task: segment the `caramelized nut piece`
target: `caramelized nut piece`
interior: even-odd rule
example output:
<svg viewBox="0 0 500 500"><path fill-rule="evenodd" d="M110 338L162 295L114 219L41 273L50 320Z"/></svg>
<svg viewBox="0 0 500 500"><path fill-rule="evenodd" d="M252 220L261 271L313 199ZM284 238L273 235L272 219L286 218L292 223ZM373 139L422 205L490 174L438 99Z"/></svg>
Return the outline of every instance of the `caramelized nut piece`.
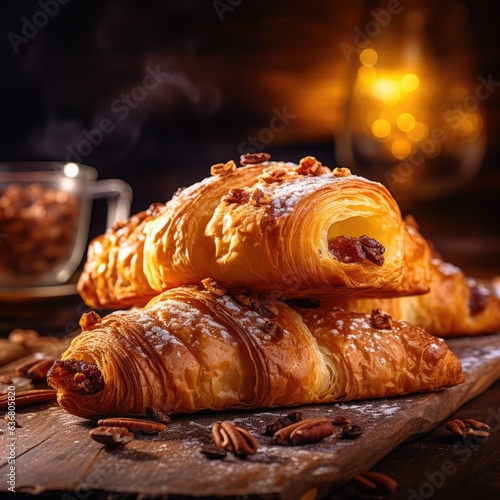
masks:
<svg viewBox="0 0 500 500"><path fill-rule="evenodd" d="M240 156L240 163L242 166L259 164L270 160L271 156L269 153L263 152L258 153L248 153Z"/></svg>
<svg viewBox="0 0 500 500"><path fill-rule="evenodd" d="M333 171L333 175L336 177L346 177L352 174L349 168L343 167L336 167Z"/></svg>
<svg viewBox="0 0 500 500"><path fill-rule="evenodd" d="M250 203L253 205L264 205L269 204L272 200L271 196L270 196L260 189L261 188L255 187L251 193L250 198Z"/></svg>
<svg viewBox="0 0 500 500"><path fill-rule="evenodd" d="M331 172L330 168L326 167L313 156L308 156L301 159L299 165L296 170L297 173L301 175L312 175L314 176L323 175Z"/></svg>
<svg viewBox="0 0 500 500"><path fill-rule="evenodd" d="M260 181L267 183L280 182L288 173L288 169L284 167L273 166L263 170L263 173L258 177Z"/></svg>
<svg viewBox="0 0 500 500"><path fill-rule="evenodd" d="M258 444L252 434L248 430L236 426L228 421L224 421L220 424L216 423L212 428L212 433L214 440L216 446L223 449L230 451L238 455L251 455L255 454L258 448Z"/></svg>
<svg viewBox="0 0 500 500"><path fill-rule="evenodd" d="M257 311L262 315L268 318L274 317L278 315L279 311L278 307L273 302L263 295L258 293L252 292L249 290L240 288L236 288L228 291L236 302L249 307Z"/></svg>
<svg viewBox="0 0 500 500"><path fill-rule="evenodd" d="M169 416L160 410L152 407L146 407L145 413L147 418L154 421L154 422L158 422L163 424L167 424L171 422L171 420Z"/></svg>
<svg viewBox="0 0 500 500"><path fill-rule="evenodd" d="M141 432L147 434L162 432L167 429L167 425L163 423L135 418L119 417L115 418L98 419L98 425L106 427L121 427L133 432Z"/></svg>
<svg viewBox="0 0 500 500"><path fill-rule="evenodd" d="M385 247L378 241L365 235L358 237L352 237L341 235L329 240L328 241L328 248L333 257L339 261L346 264L361 263L367 260L378 266L382 266L384 262Z"/></svg>
<svg viewBox="0 0 500 500"><path fill-rule="evenodd" d="M272 340L279 340L283 338L284 334L283 330L280 325L274 322L270 321L266 321L264 325L263 329L265 333L269 334Z"/></svg>
<svg viewBox="0 0 500 500"><path fill-rule="evenodd" d="M226 195L221 200L228 203L233 203L237 204L244 203L248 202L249 198L249 193L245 189L240 188L230 189Z"/></svg>
<svg viewBox="0 0 500 500"><path fill-rule="evenodd" d="M393 318L388 314L383 312L379 309L373 309L371 314L370 321L373 327L377 329L392 329L393 325Z"/></svg>
<svg viewBox="0 0 500 500"><path fill-rule="evenodd" d="M316 418L301 421L278 430L273 437L274 441L278 444L295 446L296 445L301 445L315 443L333 434L334 428L331 422L325 418Z"/></svg>
<svg viewBox="0 0 500 500"><path fill-rule="evenodd" d="M210 171L213 176L219 175L223 175L234 171L237 167L234 161L232 160L227 161L229 162L223 163L218 163L211 166L211 170Z"/></svg>
<svg viewBox="0 0 500 500"><path fill-rule="evenodd" d="M95 440L109 447L112 446L122 445L126 444L134 439L134 434L126 428L122 427L110 427L100 426L93 429L89 432L90 437Z"/></svg>
<svg viewBox="0 0 500 500"><path fill-rule="evenodd" d="M101 320L100 316L96 311L91 311L88 313L84 313L80 319L79 324L82 331L92 331Z"/></svg>
<svg viewBox="0 0 500 500"><path fill-rule="evenodd" d="M214 279L210 278L206 278L201 281L201 282L205 289L217 296L222 296L226 294L227 293L227 289L218 281Z"/></svg>

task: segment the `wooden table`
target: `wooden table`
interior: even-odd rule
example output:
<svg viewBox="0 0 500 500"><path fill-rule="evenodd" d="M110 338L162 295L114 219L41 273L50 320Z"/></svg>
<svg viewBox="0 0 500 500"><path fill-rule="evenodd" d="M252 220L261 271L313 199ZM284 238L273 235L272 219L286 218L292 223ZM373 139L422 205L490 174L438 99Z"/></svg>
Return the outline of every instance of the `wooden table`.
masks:
<svg viewBox="0 0 500 500"><path fill-rule="evenodd" d="M480 350L485 363L476 373L468 386L446 389L445 392L372 402L358 402L339 405L315 405L301 408L309 416L348 414L366 429L357 442L329 441L304 450L271 448L265 438L259 437L267 454L286 465L269 465L263 454L253 466L259 472L255 483L264 482L263 474L282 474L287 486L279 486L279 493L262 495L265 486L252 495L236 493L249 488L233 483L231 498L275 497L312 499L315 495L337 499L360 498L356 481L343 484L338 478L348 477L369 469L389 475L400 484L392 499L440 499L499 498L500 491L500 334L451 340L449 345L458 350L467 365ZM65 413L55 405L19 410L18 450L19 484L33 484L9 498L36 498L92 499L167 498L187 498L185 485L196 478L202 486L198 495L204 498L229 495L221 487L212 490L209 484L217 484L228 470L238 470L241 465L238 459L221 464L205 462L198 449L200 442L207 439L214 416L210 414L186 419L175 419L166 436L148 436L135 440L123 449L109 451L86 436L92 423ZM473 418L491 423L491 437L480 441L458 439L445 429L444 422L452 418ZM223 418L248 420L257 432L262 425L285 411L274 410L270 412L225 413ZM82 305L74 296L57 300L59 314L68 317L67 327L75 322L71 315L81 314ZM67 345L67 340L57 340L47 344L53 353ZM296 460L305 465L295 475L286 468ZM6 476L4 445L0 458L0 475ZM13 359L0 372L9 371L17 361ZM0 484L0 498L6 489L5 482ZM36 322L19 326L37 328ZM186 436L185 429L190 426L192 435ZM30 356L30 352L21 352L20 356ZM24 306L33 311L35 304ZM44 323L43 330L53 328Z"/></svg>

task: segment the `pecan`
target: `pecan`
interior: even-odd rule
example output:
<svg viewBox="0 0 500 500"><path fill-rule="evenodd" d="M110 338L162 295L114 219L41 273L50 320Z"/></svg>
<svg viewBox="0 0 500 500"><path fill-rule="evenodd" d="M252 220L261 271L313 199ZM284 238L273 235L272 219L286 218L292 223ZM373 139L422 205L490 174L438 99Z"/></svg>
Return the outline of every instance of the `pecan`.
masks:
<svg viewBox="0 0 500 500"><path fill-rule="evenodd" d="M301 421L278 430L273 437L274 441L278 444L295 446L296 445L301 445L315 443L333 434L334 428L331 422L325 418L315 418Z"/></svg>
<svg viewBox="0 0 500 500"><path fill-rule="evenodd" d="M336 167L333 171L333 175L336 177L346 177L352 174L349 168L343 167Z"/></svg>
<svg viewBox="0 0 500 500"><path fill-rule="evenodd" d="M343 416L337 416L332 420L332 424L336 426L341 426L352 425L351 419L349 417Z"/></svg>
<svg viewBox="0 0 500 500"><path fill-rule="evenodd" d="M277 316L279 312L278 307L270 300L265 296L259 293L252 292L246 289L234 289L234 293L233 298L239 302L252 308L257 311L263 316L270 318Z"/></svg>
<svg viewBox="0 0 500 500"><path fill-rule="evenodd" d="M210 171L213 176L223 175L232 172L237 169L235 162L232 160L227 161L229 162L223 163L219 163L212 165Z"/></svg>
<svg viewBox="0 0 500 500"><path fill-rule="evenodd" d="M383 312L379 309L373 309L371 314L370 321L373 327L377 329L391 329L393 326L393 318L388 314Z"/></svg>
<svg viewBox="0 0 500 500"><path fill-rule="evenodd" d="M467 428L464 422L463 422L459 419L455 419L448 421L446 424L446 429L456 435L462 436L466 435L466 432Z"/></svg>
<svg viewBox="0 0 500 500"><path fill-rule="evenodd" d="M201 282L205 289L209 291L211 293L217 296L222 296L226 294L227 293L227 289L218 281L214 279L210 278L206 278L202 280L201 281Z"/></svg>
<svg viewBox="0 0 500 500"><path fill-rule="evenodd" d="M393 478L383 473L368 471L356 475L351 479L363 486L373 495L384 497L390 496L395 493L399 485Z"/></svg>
<svg viewBox="0 0 500 500"><path fill-rule="evenodd" d="M356 439L363 433L363 429L360 426L356 425L347 424L342 426L342 431L340 437L342 439Z"/></svg>
<svg viewBox="0 0 500 500"><path fill-rule="evenodd" d="M258 294L256 298L254 303L254 307L259 313L268 318L271 318L277 316L279 312L278 308L273 302L262 295Z"/></svg>
<svg viewBox="0 0 500 500"><path fill-rule="evenodd" d="M107 446L113 446L122 445L126 444L134 439L134 434L124 427L112 427L100 426L93 429L89 432L90 437L95 440Z"/></svg>
<svg viewBox="0 0 500 500"><path fill-rule="evenodd" d="M33 389L29 390L16 392L15 397L15 403L16 407L25 407L48 402L55 400L57 396L57 391L50 389ZM7 394L0 395L0 410L6 410L10 401Z"/></svg>
<svg viewBox="0 0 500 500"><path fill-rule="evenodd" d="M17 375L24 378L28 378L36 382L45 381L47 376L48 372L56 360L50 356L46 358L37 358L31 359L21 364L16 367L16 371Z"/></svg>
<svg viewBox="0 0 500 500"><path fill-rule="evenodd" d="M250 203L253 205L262 205L269 204L272 200L271 196L265 193L260 189L261 188L255 187L251 193L250 198Z"/></svg>
<svg viewBox="0 0 500 500"><path fill-rule="evenodd" d="M217 423L212 427L212 434L214 439L215 445L221 448L232 452L238 455L252 455L256 453L258 445L254 437L248 430L236 426L228 421L223 421L221 424Z"/></svg>
<svg viewBox="0 0 500 500"><path fill-rule="evenodd" d="M288 173L288 169L284 167L273 166L268 168L264 169L262 174L257 178L266 183L270 183L277 182L281 181Z"/></svg>
<svg viewBox="0 0 500 500"><path fill-rule="evenodd" d="M365 235L358 237L352 237L344 235L340 235L328 240L328 249L335 259L347 264L358 263L363 263L367 260L378 266L382 266L384 262L385 247L378 241Z"/></svg>
<svg viewBox="0 0 500 500"><path fill-rule="evenodd" d="M279 430L283 428L303 420L302 412L296 411L285 416L279 417L276 421L271 423L267 425L264 433L263 434L267 436L272 436Z"/></svg>
<svg viewBox="0 0 500 500"><path fill-rule="evenodd" d="M280 325L274 322L268 321L266 321L265 325L264 323L263 331L271 336L272 340L278 340L282 339L284 334L283 330Z"/></svg>
<svg viewBox="0 0 500 500"><path fill-rule="evenodd" d="M167 425L163 423L135 418L118 417L116 418L107 418L98 420L98 425L106 427L122 427L134 432L141 432L147 434L162 432L167 429Z"/></svg>
<svg viewBox="0 0 500 500"><path fill-rule="evenodd" d="M271 155L265 152L261 152L259 153L250 153L244 154L240 156L240 163L242 166L259 164L266 161L270 161Z"/></svg>
<svg viewBox="0 0 500 500"><path fill-rule="evenodd" d="M486 424L482 422L478 421L474 419L466 419L463 421L459 419L454 419L447 422L446 425L447 430L458 436L466 437L472 435L480 437L489 437L490 433L490 427Z"/></svg>
<svg viewBox="0 0 500 500"><path fill-rule="evenodd" d="M229 291L234 300L242 305L247 306L251 308L255 305L255 294L253 294L249 291L245 289L233 289Z"/></svg>
<svg viewBox="0 0 500 500"><path fill-rule="evenodd" d="M37 341L40 336L38 332L34 330L16 328L9 333L8 338L9 342L22 345L29 347L32 343Z"/></svg>
<svg viewBox="0 0 500 500"><path fill-rule="evenodd" d="M301 411L295 411L288 414L287 414L286 418L289 419L292 423L296 423L300 421L303 421L303 415Z"/></svg>
<svg viewBox="0 0 500 500"><path fill-rule="evenodd" d="M147 418L155 422L158 422L163 424L167 424L171 422L171 420L169 416L160 410L152 407L146 407L145 413Z"/></svg>
<svg viewBox="0 0 500 500"><path fill-rule="evenodd" d="M331 169L325 166L313 156L308 156L301 159L297 168L296 172L301 175L310 175L317 176L329 173L331 173Z"/></svg>
<svg viewBox="0 0 500 500"><path fill-rule="evenodd" d="M79 323L80 328L81 327L82 331L92 331L101 320L101 318L98 313L94 311L90 311L89 313L84 313L81 317Z"/></svg>
<svg viewBox="0 0 500 500"><path fill-rule="evenodd" d="M223 196L222 201L229 203L244 203L248 202L249 198L249 193L245 189L239 188L230 189L227 194Z"/></svg>
<svg viewBox="0 0 500 500"><path fill-rule="evenodd" d="M490 435L490 427L485 423L478 421L474 419L465 419L464 422L468 428L468 435L475 435L483 437L486 437Z"/></svg>
<svg viewBox="0 0 500 500"><path fill-rule="evenodd" d="M226 450L215 445L207 444L202 444L200 448L200 452L202 453L208 458L212 460L222 459L225 458L227 453Z"/></svg>

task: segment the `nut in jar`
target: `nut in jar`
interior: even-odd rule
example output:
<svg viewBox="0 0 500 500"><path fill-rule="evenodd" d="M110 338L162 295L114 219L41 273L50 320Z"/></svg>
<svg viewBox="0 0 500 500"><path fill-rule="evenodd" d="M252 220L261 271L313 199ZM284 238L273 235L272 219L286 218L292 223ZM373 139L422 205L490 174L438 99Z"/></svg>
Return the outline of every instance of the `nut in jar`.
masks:
<svg viewBox="0 0 500 500"><path fill-rule="evenodd" d="M74 275L82 261L88 241L90 218L93 199L106 198L108 202L108 215L107 226L129 215L132 191L128 184L119 179L97 180L97 171L93 168L82 164L59 162L0 162L0 287L5 288L59 285L66 282Z"/></svg>

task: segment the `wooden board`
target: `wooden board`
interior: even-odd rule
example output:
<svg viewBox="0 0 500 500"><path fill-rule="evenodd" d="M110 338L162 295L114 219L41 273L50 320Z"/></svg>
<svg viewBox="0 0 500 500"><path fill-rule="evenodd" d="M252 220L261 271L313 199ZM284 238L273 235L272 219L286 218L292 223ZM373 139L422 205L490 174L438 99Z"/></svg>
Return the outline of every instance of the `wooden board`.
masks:
<svg viewBox="0 0 500 500"><path fill-rule="evenodd" d="M124 447L108 450L87 436L93 424L83 419L69 415L54 404L18 411L18 421L22 427L16 430L16 492L97 490L148 495L184 495L189 496L252 495L286 498L298 498L313 487L319 495L346 481L354 475L369 469L397 445L413 436L430 431L462 405L484 391L500 377L500 334L487 336L471 337L449 340L449 345L461 359L466 377L465 384L432 393L349 403L304 406L299 408L306 417L322 417L349 416L354 423L363 427L364 433L356 440L341 440L334 435L316 444L298 447L284 447L273 444L271 438L261 435L267 424L288 413L289 409L266 411L209 413L175 417L167 430L159 435L141 436ZM200 444L212 442L210 430L213 423L229 420L252 431L259 443L259 453L245 460L230 454L223 460L209 460L199 452ZM2 450L0 454L0 476L5 478L8 470L6 448L8 440L4 434L0 439ZM7 485L2 481L0 491L6 491Z"/></svg>

